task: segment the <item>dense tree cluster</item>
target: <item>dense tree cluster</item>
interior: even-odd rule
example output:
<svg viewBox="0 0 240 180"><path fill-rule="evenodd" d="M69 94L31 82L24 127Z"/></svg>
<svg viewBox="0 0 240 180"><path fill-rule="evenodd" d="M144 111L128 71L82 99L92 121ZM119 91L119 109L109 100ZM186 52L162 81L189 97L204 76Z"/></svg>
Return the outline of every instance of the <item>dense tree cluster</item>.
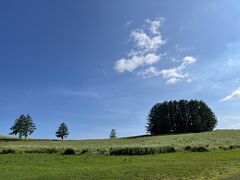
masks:
<svg viewBox="0 0 240 180"><path fill-rule="evenodd" d="M154 135L158 134L169 133L194 132L198 132L209 131L214 129L217 123L217 119L215 115L212 111L207 105L207 104L202 101L192 100L189 101L185 100L178 101L166 101L162 103L158 103L153 106L148 116L148 120L146 128L148 132Z"/></svg>

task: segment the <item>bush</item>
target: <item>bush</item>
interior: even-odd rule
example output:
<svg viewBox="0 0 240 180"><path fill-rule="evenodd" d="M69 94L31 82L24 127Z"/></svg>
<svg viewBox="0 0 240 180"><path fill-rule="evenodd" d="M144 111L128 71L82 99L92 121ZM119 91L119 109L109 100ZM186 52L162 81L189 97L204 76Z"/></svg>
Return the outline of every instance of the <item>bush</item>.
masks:
<svg viewBox="0 0 240 180"><path fill-rule="evenodd" d="M131 147L117 148L113 149L112 147L109 151L109 155L143 155L152 154L167 153L174 152L176 151L174 147L169 146L166 146L162 147Z"/></svg>
<svg viewBox="0 0 240 180"><path fill-rule="evenodd" d="M218 148L222 150L228 150L230 148L226 147L220 146Z"/></svg>
<svg viewBox="0 0 240 180"><path fill-rule="evenodd" d="M186 151L191 151L191 146L187 146L183 149Z"/></svg>
<svg viewBox="0 0 240 180"><path fill-rule="evenodd" d="M175 148L171 146L162 146L164 147L160 147L160 153L167 153L176 152Z"/></svg>
<svg viewBox="0 0 240 180"><path fill-rule="evenodd" d="M16 153L16 150L12 149L8 148L10 149L3 149L0 153L3 154L12 154Z"/></svg>
<svg viewBox="0 0 240 180"><path fill-rule="evenodd" d="M240 145L232 145L227 148L231 149L240 148Z"/></svg>
<svg viewBox="0 0 240 180"><path fill-rule="evenodd" d="M63 155L75 155L76 153L76 151L75 150L71 148L68 148L64 150Z"/></svg>
<svg viewBox="0 0 240 180"><path fill-rule="evenodd" d="M240 148L240 145L231 145L227 147L220 146L217 148L227 151L225 150L230 150L238 148Z"/></svg>
<svg viewBox="0 0 240 180"><path fill-rule="evenodd" d="M193 152L207 152L208 150L206 147L202 146L193 147L189 146L187 146L183 149L186 151Z"/></svg>

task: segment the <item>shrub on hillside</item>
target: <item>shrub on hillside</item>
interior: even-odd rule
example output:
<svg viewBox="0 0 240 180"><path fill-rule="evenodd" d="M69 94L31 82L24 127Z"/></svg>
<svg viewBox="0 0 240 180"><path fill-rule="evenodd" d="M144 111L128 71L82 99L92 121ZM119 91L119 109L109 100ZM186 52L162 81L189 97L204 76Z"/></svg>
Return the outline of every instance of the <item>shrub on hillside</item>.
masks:
<svg viewBox="0 0 240 180"><path fill-rule="evenodd" d="M219 146L218 148L222 150L232 150L233 149L240 148L240 145L231 145L227 147Z"/></svg>
<svg viewBox="0 0 240 180"><path fill-rule="evenodd" d="M202 146L190 147L192 146L187 146L183 149L186 151L193 152L207 152L208 150L206 147Z"/></svg>
<svg viewBox="0 0 240 180"><path fill-rule="evenodd" d="M111 148L109 151L109 155L143 155L152 154L167 153L174 152L176 151L174 147L168 146L164 146L162 147L132 147L116 148Z"/></svg>
<svg viewBox="0 0 240 180"><path fill-rule="evenodd" d="M229 149L233 149L240 148L240 145L231 145L230 144Z"/></svg>
<svg viewBox="0 0 240 180"><path fill-rule="evenodd" d="M16 150L10 148L8 149L4 149L1 151L0 152L2 154L15 154L16 152Z"/></svg>
<svg viewBox="0 0 240 180"><path fill-rule="evenodd" d="M71 148L68 148L64 150L63 155L75 155L76 153L76 151L75 150Z"/></svg>

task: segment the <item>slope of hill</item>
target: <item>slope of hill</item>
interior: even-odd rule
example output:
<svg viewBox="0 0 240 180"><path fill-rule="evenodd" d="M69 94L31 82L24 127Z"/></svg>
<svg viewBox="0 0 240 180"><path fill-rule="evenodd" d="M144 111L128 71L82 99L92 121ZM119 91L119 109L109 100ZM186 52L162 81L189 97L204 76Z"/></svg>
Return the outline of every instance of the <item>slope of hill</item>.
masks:
<svg viewBox="0 0 240 180"><path fill-rule="evenodd" d="M213 132L195 133L172 135L148 136L144 136L113 139L87 140L68 140L64 141L48 140L38 140L34 139L20 140L1 136L0 143L0 161L5 166L0 166L1 178L6 179L34 179L64 179L239 179L240 175L240 149L232 149L228 151L223 148L233 146L240 147L240 130L218 130ZM192 153L181 152L155 155L139 156L99 156L95 155L67 156L60 155L61 150L70 147L77 151L90 149L93 154L97 153L100 149L129 148L140 148L144 147L148 148L162 146L171 146L180 151L187 146L199 146L206 147L210 150L218 150L202 153L198 152ZM18 151L28 153L14 153ZM58 149L54 152L52 149ZM217 149L224 149L220 151Z"/></svg>
<svg viewBox="0 0 240 180"><path fill-rule="evenodd" d="M120 148L129 147L150 147L171 146L177 149L182 149L188 146L202 146L206 147L210 150L214 149L218 149L222 147L228 147L232 145L240 145L240 130L215 130L217 131L198 133L193 133L170 135L148 136L136 137L109 139L85 140L66 140L62 141L52 140L36 140L32 139L24 140L16 140L12 141L6 140L6 137L0 136L4 139L0 140L0 149L5 148L10 148L18 150L24 150L44 148L55 148L59 149L68 147L73 148L77 150L86 149L90 149L93 151L100 149Z"/></svg>

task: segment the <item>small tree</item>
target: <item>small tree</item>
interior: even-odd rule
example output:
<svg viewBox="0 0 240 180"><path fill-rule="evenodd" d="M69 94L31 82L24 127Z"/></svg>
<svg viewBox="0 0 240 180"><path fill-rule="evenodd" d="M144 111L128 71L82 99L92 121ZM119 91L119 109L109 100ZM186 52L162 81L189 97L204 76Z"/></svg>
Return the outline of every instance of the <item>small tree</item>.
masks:
<svg viewBox="0 0 240 180"><path fill-rule="evenodd" d="M110 133L110 138L116 138L117 136L116 135L117 133L115 129L112 129Z"/></svg>
<svg viewBox="0 0 240 180"><path fill-rule="evenodd" d="M66 124L65 123L61 123L59 127L57 132L56 133L56 137L61 138L63 140L65 137L66 139L69 134L68 128Z"/></svg>
<svg viewBox="0 0 240 180"><path fill-rule="evenodd" d="M26 115L22 115L17 119L15 121L14 125L10 128L11 132L10 135L17 135L18 133L19 138L25 137L25 139L30 135L36 130L35 124L32 122L32 118L28 114Z"/></svg>

